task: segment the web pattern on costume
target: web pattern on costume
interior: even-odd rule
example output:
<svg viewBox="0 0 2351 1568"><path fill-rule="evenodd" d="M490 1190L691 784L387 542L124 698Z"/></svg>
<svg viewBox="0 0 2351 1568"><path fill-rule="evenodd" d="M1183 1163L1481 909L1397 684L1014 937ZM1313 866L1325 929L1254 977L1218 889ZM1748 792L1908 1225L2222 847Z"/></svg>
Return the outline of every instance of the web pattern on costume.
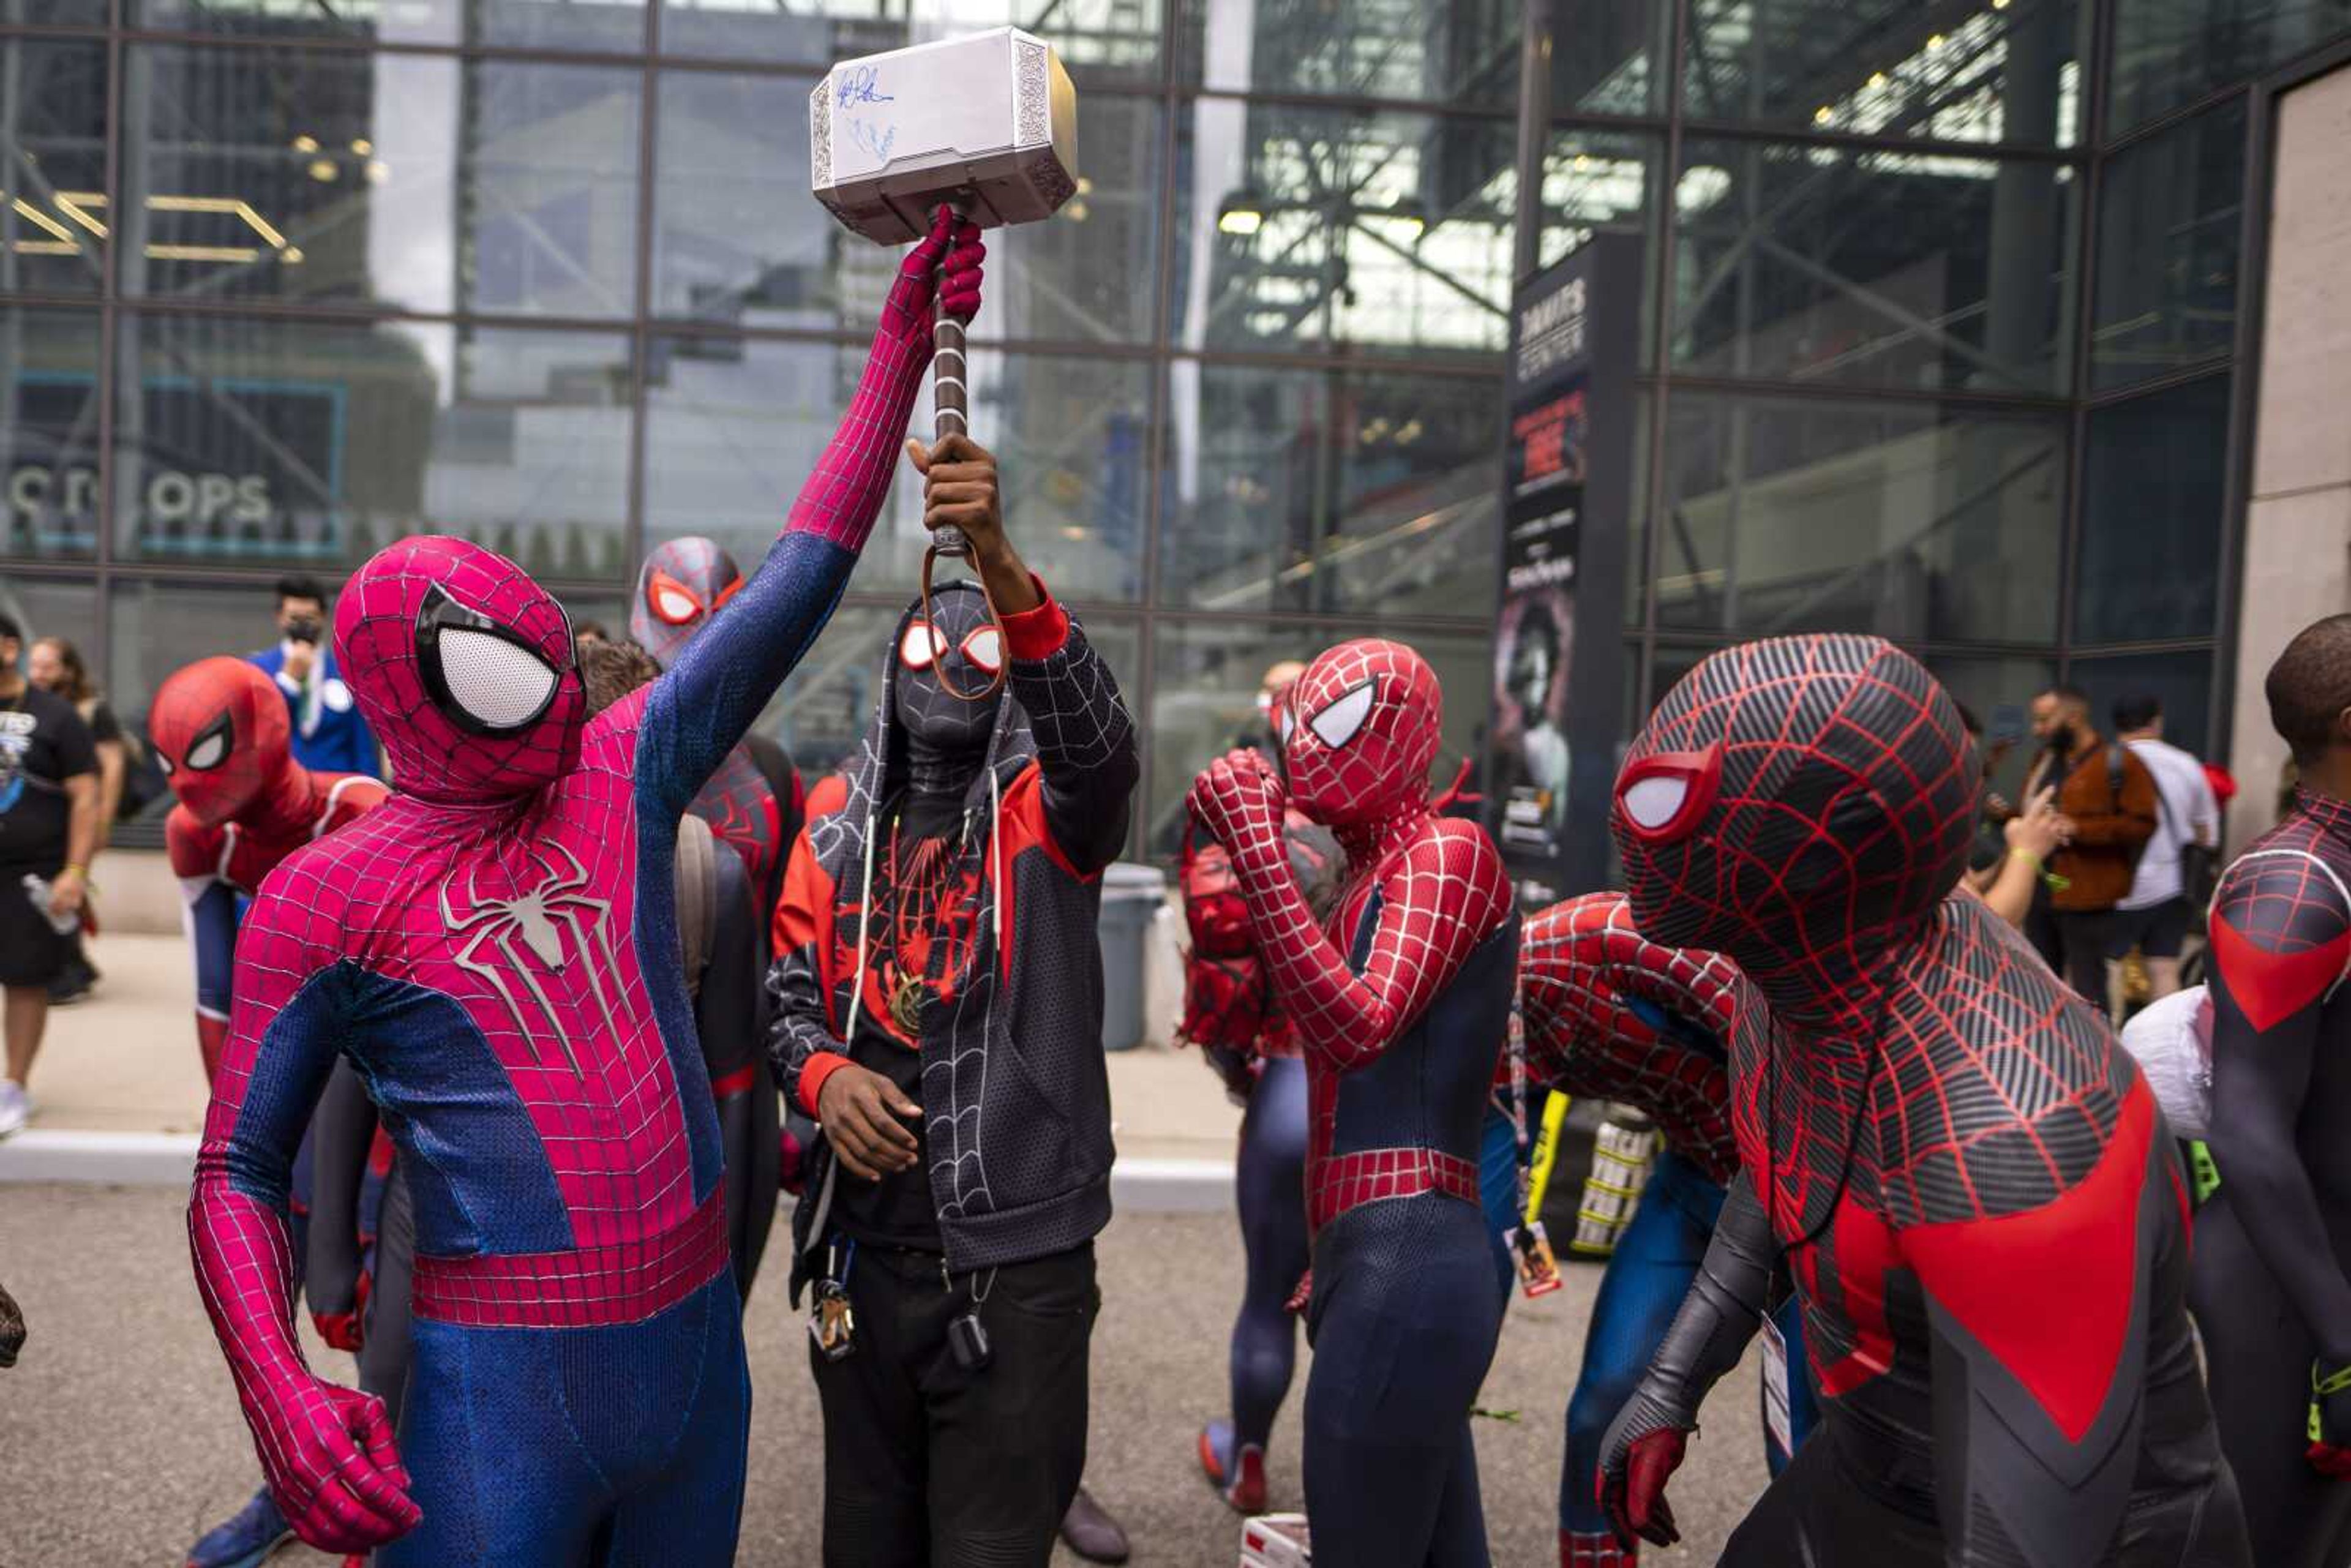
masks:
<svg viewBox="0 0 2351 1568"><path fill-rule="evenodd" d="M1229 851L1249 906L1252 931L1310 1067L1309 1207L1320 1226L1357 1203L1461 1186L1458 1158L1427 1149L1335 1153L1340 1075L1380 1058L1453 979L1477 947L1511 918L1509 883L1492 843L1474 824L1430 814L1426 779L1441 727L1441 697L1434 673L1413 649L1384 639L1345 643L1320 655L1292 686L1286 762L1292 797L1302 810L1333 829L1346 851L1352 873L1326 931L1289 872L1281 786L1264 761L1249 753L1212 765L1194 785L1193 810ZM1358 973L1348 952L1365 919L1374 921L1367 956ZM1353 726L1328 722L1340 703L1362 709Z"/></svg>
<svg viewBox="0 0 2351 1568"><path fill-rule="evenodd" d="M1739 1166L1738 1149L1730 1127L1728 1047L1740 1011L1760 1009L1761 1002L1726 957L1650 943L1635 929L1624 894L1602 891L1565 901L1528 918L1520 953L1528 1071L1532 1081L1569 1093L1625 1102L1656 1120L1672 1149L1690 1159L1716 1184L1727 1183ZM1712 1043L1659 1031L1631 1004L1638 998L1708 1036Z"/></svg>
<svg viewBox="0 0 2351 1568"><path fill-rule="evenodd" d="M663 541L643 561L629 612L629 635L665 670L671 666L693 637L723 608L723 601L745 579L736 560L717 541L702 536L685 536ZM672 619L675 612L692 606L684 619Z"/></svg>
<svg viewBox="0 0 2351 1568"><path fill-rule="evenodd" d="M292 1330L285 1187L296 1141L339 1050L355 1058L418 1190L417 1303L467 1322L544 1328L637 1321L726 1268L716 1118L675 952L674 858L676 821L828 619L880 507L929 351L928 275L945 235L909 256L853 402L735 615L694 642L669 674L587 722L567 623L558 604L514 564L461 540L423 538L390 546L358 572L338 603L338 662L393 761L402 792L348 830L291 854L260 890L239 955L230 1038L198 1157L189 1229L198 1280L276 1495L298 1524L312 1515L350 1441L336 1424L345 1395L311 1375ZM473 629L538 657L557 679L543 713L511 733L481 733L433 686L425 638L437 605L455 601Z"/></svg>
<svg viewBox="0 0 2351 1568"><path fill-rule="evenodd" d="M2125 1140L2144 1135L2147 1095L2102 1020L2059 982L2012 931L1975 900L1947 896L1959 876L1975 813L1973 754L1948 696L1917 663L1876 638L1815 636L1752 643L1714 654L1669 695L1627 756L1626 779L1656 756L1719 758L1716 799L1687 831L1660 841L1633 828L1622 783L1611 825L1624 856L1634 922L1649 937L1722 951L1769 1000L1770 1018L1742 1017L1732 1032L1733 1124L1745 1166L1799 1281L1822 1392L1871 1410L1871 1431L1929 1471L1934 1449L1928 1325L1911 1281L1923 1256L1952 1256L2002 1218L2062 1208ZM2075 1311L2119 1324L2143 1311L2127 1254L2116 1270L2082 1266ZM2116 1211L2096 1216L2091 1232L2140 1236L2142 1171L2122 1170ZM2045 1353L1991 1349L2037 1398L2052 1385ZM2103 1396L2137 1390L2141 1369L2117 1363ZM1979 1544L2002 1535L1989 1515L1969 1523Z"/></svg>
<svg viewBox="0 0 2351 1568"><path fill-rule="evenodd" d="M2351 906L2345 891L2351 886L2351 805L2305 789L2298 791L2294 810L2229 867L2215 895L2211 922L2212 959L2236 1006L2256 1030L2264 1031L2311 1005L2335 997L2351 967Z"/></svg>

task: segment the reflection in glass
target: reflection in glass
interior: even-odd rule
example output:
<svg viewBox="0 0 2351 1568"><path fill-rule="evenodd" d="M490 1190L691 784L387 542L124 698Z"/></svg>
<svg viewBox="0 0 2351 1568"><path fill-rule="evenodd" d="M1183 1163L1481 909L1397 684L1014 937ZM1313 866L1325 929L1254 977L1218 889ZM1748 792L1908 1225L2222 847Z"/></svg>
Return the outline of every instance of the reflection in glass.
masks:
<svg viewBox="0 0 2351 1568"><path fill-rule="evenodd" d="M2244 175L2246 100L2240 97L2123 151L2107 164L2101 190L2092 337L2092 382L2099 391L2119 386L2230 351L2234 337Z"/></svg>
<svg viewBox="0 0 2351 1568"><path fill-rule="evenodd" d="M109 702L119 716L143 721L156 688L175 671L197 660L216 655L242 655L276 643L278 634L274 622L274 594L266 583L228 586L141 580L120 584L112 590L108 674ZM342 586L335 576L320 574L330 595Z"/></svg>
<svg viewBox="0 0 2351 1568"><path fill-rule="evenodd" d="M2116 701L2127 697L2154 695L2163 707L2165 739L2197 755L2206 755L2210 745L2212 653L2202 652L2180 652L2099 657L2075 656L2070 666L2070 679L2090 696L2093 719L2105 734L2113 731L2111 709Z"/></svg>
<svg viewBox="0 0 2351 1568"><path fill-rule="evenodd" d="M1494 605L1499 474L1496 455L1497 389L1490 379L1213 365L1180 361L1170 366L1169 451L1163 476L1162 601L1211 610L1280 610L1484 616Z"/></svg>
<svg viewBox="0 0 2351 1568"><path fill-rule="evenodd" d="M122 0L126 26L236 36L275 42L344 39L418 45L469 44L560 50L634 53L643 48L647 13L644 0Z"/></svg>
<svg viewBox="0 0 2351 1568"><path fill-rule="evenodd" d="M99 516L99 319L95 310L46 310L0 306L0 481L5 481L5 528L0 528L0 553L42 557L87 557L95 554Z"/></svg>
<svg viewBox="0 0 2351 1568"><path fill-rule="evenodd" d="M68 580L13 576L0 570L0 612L14 620L22 631L26 647L37 639L60 635L73 643L96 675L105 652L96 642L97 596L89 579Z"/></svg>
<svg viewBox="0 0 2351 1568"><path fill-rule="evenodd" d="M2231 377L2220 374L2093 411L2089 417L2081 542L2076 573L2074 636L2085 643L2137 642L2211 634L2221 569L2220 542Z"/></svg>
<svg viewBox="0 0 2351 1568"><path fill-rule="evenodd" d="M1395 0L1337 0L1333 3L1233 5L1213 0L1184 0L1184 77L1215 89L1390 99L1507 110L1518 102L1522 7L1513 0L1452 0L1441 5L1398 4ZM1661 93L1650 61L1663 52L1671 6L1657 0L1591 0L1575 7L1573 38L1552 52L1551 98L1553 112L1643 114L1661 109Z"/></svg>
<svg viewBox="0 0 2351 1568"><path fill-rule="evenodd" d="M2062 418L1989 415L1934 405L1691 393L1672 399L1656 589L1660 626L1752 635L1822 631L1871 632L1899 640L2050 641L2056 632L2056 579L2066 463Z"/></svg>
<svg viewBox="0 0 2351 1568"><path fill-rule="evenodd" d="M2048 392L2062 391L2074 225L2072 170L2052 163L1834 150L1796 143L1715 142L1689 144L1676 193L1678 251L1674 348L1676 367L1705 374L1764 376L1898 388Z"/></svg>
<svg viewBox="0 0 2351 1568"><path fill-rule="evenodd" d="M1483 755L1492 661L1491 637L1480 632L1381 632L1371 625L1342 629L1275 625L1247 621L1161 622L1157 629L1152 699L1148 818L1144 852L1157 859L1173 858L1183 833L1186 798L1197 771L1238 744L1265 744L1254 700L1268 667L1287 659L1308 659L1352 635L1392 635L1416 648L1434 667L1446 697L1442 747L1431 777L1437 788L1450 782L1463 758Z"/></svg>
<svg viewBox="0 0 2351 1568"><path fill-rule="evenodd" d="M106 156L107 53L104 44L0 37L0 291L98 292L103 264L104 200Z"/></svg>
<svg viewBox="0 0 2351 1568"><path fill-rule="evenodd" d="M865 359L864 347L714 338L656 339L649 363L645 509L648 539L695 532L717 538L747 566L763 556L841 418ZM1007 526L1024 555L1058 593L1078 601L1134 599L1139 592L1142 522L1148 501L1148 371L1144 363L974 350L969 364L973 434L1000 459ZM907 467L893 490L858 573L861 591L914 587L929 535L922 527L922 486ZM917 434L928 432L927 398L914 423Z"/></svg>
<svg viewBox="0 0 2351 1568"><path fill-rule="evenodd" d="M1506 340L1512 265L1516 144L1511 122L1202 99L1180 110L1172 332L1181 347L1284 350L1348 342L1429 359L1451 350L1481 364ZM1641 188L1610 176L1594 187L1620 192L1636 206ZM1584 222L1605 219L1604 201L1586 204Z"/></svg>
<svg viewBox="0 0 2351 1568"><path fill-rule="evenodd" d="M455 175L463 67L452 60L336 52L133 46L129 52L122 208L139 214L123 224L123 264L153 294L368 305L445 313L456 305Z"/></svg>
<svg viewBox="0 0 2351 1568"><path fill-rule="evenodd" d="M1648 201L1648 193L1658 186L1664 161L1661 139L1649 135L1555 129L1550 133L1545 152L1537 267L1549 267L1582 246L1600 227L1639 234L1650 247L1656 244L1657 215ZM1639 337L1639 368L1652 368L1655 309L1650 266L1644 262Z"/></svg>
<svg viewBox="0 0 2351 1568"><path fill-rule="evenodd" d="M616 577L621 570L629 440L630 350L624 335L385 324L376 326L125 315L119 326L127 362L138 364L143 389L117 392L115 491L120 549L141 559L347 564L412 531L455 533L508 555L540 577Z"/></svg>
<svg viewBox="0 0 2351 1568"><path fill-rule="evenodd" d="M1010 25L1039 34L1052 45L1081 90L1103 83L1155 84L1159 72L1162 0L664 0L660 19L661 47L668 53L736 61L797 64L824 69L840 59Z"/></svg>
<svg viewBox="0 0 2351 1568"><path fill-rule="evenodd" d="M2116 135L2220 89L2254 78L2351 29L2351 0L2117 0L2113 12L2113 36L2107 120L2109 135Z"/></svg>
<svg viewBox="0 0 2351 1568"><path fill-rule="evenodd" d="M1985 9L1946 9L1892 0L1693 0L1685 85L1687 112L1694 118L1737 120L1791 129L1814 128L1883 137L2068 146L2077 140L2080 35L2089 9L2068 0L2002 0Z"/></svg>
<svg viewBox="0 0 2351 1568"><path fill-rule="evenodd" d="M736 326L870 330L904 250L873 246L841 228L809 193L808 94L813 78L671 71L662 77L655 187L653 308L662 313ZM989 232L987 297L972 334L979 340L1025 338L1118 341L1148 338L1155 297L1158 112L1152 100L1104 95L1086 103L1081 190L1051 221Z"/></svg>

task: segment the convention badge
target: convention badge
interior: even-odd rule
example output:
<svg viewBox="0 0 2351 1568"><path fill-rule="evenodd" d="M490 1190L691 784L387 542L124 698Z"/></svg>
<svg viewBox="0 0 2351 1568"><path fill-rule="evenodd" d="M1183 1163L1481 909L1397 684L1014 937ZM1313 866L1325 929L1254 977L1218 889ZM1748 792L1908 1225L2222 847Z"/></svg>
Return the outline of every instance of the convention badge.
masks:
<svg viewBox="0 0 2351 1568"><path fill-rule="evenodd" d="M1543 1223L1538 1219L1520 1228L1505 1232L1505 1242L1511 1254L1524 1296L1533 1299L1562 1288L1563 1283Z"/></svg>
<svg viewBox="0 0 2351 1568"><path fill-rule="evenodd" d="M1768 1437L1782 1457L1792 1457L1795 1450L1791 1411L1788 1347L1776 1320L1767 1315L1762 1321L1764 1411Z"/></svg>
<svg viewBox="0 0 2351 1568"><path fill-rule="evenodd" d="M837 1362L847 1358L855 1349L855 1328L853 1310L845 1288L833 1279L818 1281L808 1330L821 1354L827 1361Z"/></svg>

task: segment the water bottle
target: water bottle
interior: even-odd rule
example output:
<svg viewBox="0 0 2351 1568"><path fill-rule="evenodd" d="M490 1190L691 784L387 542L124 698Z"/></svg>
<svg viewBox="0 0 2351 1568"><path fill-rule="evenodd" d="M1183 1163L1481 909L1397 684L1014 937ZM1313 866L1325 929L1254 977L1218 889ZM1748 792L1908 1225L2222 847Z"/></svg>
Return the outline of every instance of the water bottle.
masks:
<svg viewBox="0 0 2351 1568"><path fill-rule="evenodd" d="M58 935L69 936L78 929L81 916L78 911L58 915L50 910L52 889L50 881L35 873L26 873L22 879L22 884L28 898Z"/></svg>

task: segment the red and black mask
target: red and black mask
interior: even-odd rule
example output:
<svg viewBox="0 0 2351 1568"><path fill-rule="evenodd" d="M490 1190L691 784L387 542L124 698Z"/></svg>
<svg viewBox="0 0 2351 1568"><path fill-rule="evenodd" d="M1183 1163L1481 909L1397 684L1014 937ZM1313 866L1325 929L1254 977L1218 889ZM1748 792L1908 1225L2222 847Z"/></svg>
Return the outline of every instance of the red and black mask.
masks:
<svg viewBox="0 0 2351 1568"><path fill-rule="evenodd" d="M666 671L690 641L742 587L746 580L735 559L713 539L695 536L670 539L653 550L643 565L629 615L630 634Z"/></svg>
<svg viewBox="0 0 2351 1568"><path fill-rule="evenodd" d="M289 715L286 697L270 676L243 659L214 656L178 670L162 684L151 705L149 726L152 745L182 804L206 828L216 827L244 815L291 770Z"/></svg>
<svg viewBox="0 0 2351 1568"><path fill-rule="evenodd" d="M578 759L586 706L568 620L559 603L514 562L461 539L417 536L381 550L356 573L337 604L337 659L368 720L391 757L395 779L402 791L442 801L480 801L536 791L572 769Z"/></svg>
<svg viewBox="0 0 2351 1568"><path fill-rule="evenodd" d="M1972 751L1956 706L1924 667L1888 643L1869 636L1820 635L1748 643L1710 656L1667 694L1631 748L1615 787L1610 827L1623 859L1634 922L1653 942L1725 952L1782 1001L1773 978L1801 974L1816 988L1856 973L1891 936L1923 921L1952 889L1965 866L1978 798Z"/></svg>
<svg viewBox="0 0 2351 1568"><path fill-rule="evenodd" d="M1284 770L1290 798L1307 815L1338 831L1376 831L1425 807L1428 798L1427 773L1440 746L1442 693L1434 671L1415 650L1398 642L1363 638L1334 646L1314 659L1276 706L1275 723L1284 748Z"/></svg>

